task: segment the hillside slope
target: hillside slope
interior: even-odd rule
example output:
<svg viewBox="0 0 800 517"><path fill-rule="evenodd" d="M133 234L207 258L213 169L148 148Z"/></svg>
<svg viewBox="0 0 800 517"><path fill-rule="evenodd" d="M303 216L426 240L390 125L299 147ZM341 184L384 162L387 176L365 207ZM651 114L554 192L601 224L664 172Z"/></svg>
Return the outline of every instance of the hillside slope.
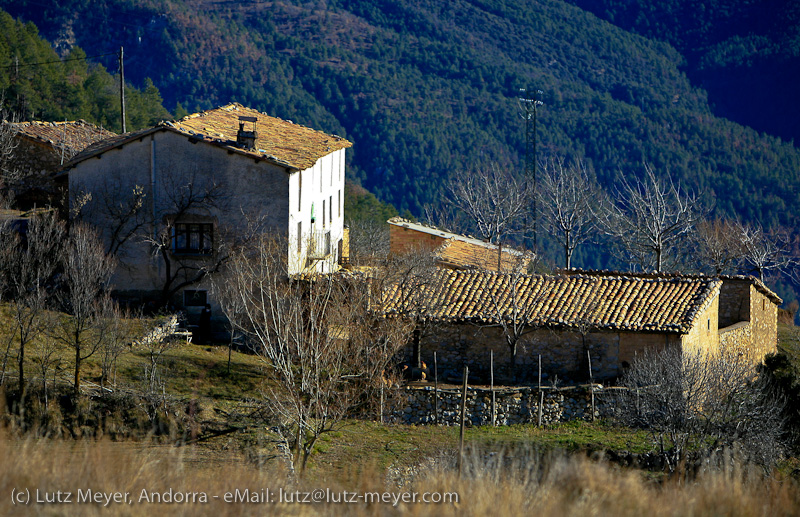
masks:
<svg viewBox="0 0 800 517"><path fill-rule="evenodd" d="M356 143L350 161L354 178L383 200L420 215L424 204L436 201L443 178L453 169L472 168L494 162L520 169L524 131L516 103L520 86L542 89L545 103L539 113L540 154L583 156L605 186L611 185L623 175L640 174L645 160L658 171L668 171L714 200L721 211L770 224L795 225L800 181L800 152L792 145L713 115L705 91L693 86L681 69L685 58L670 45L631 34L563 1L549 0L528 4L499 0L454 0L445 4L428 0L355 0L254 2L83 0L66 0L57 7L32 0L0 0L0 7L37 23L46 36L63 48L77 42L92 56L125 47L127 76L136 83L150 76L170 108L178 103L190 110L207 108L234 100L271 114L342 135ZM116 70L112 57L105 61L110 70Z"/></svg>

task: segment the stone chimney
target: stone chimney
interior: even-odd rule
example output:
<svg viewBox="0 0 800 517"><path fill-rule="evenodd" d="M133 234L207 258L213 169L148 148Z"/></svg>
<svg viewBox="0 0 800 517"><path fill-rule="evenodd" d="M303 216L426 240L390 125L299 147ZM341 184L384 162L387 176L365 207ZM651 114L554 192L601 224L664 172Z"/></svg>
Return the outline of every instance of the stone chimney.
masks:
<svg viewBox="0 0 800 517"><path fill-rule="evenodd" d="M237 133L237 145L242 148L248 150L255 150L255 143L257 136L256 125L257 117L241 116L239 118L239 129ZM245 122L249 122L252 123L252 131L245 131Z"/></svg>

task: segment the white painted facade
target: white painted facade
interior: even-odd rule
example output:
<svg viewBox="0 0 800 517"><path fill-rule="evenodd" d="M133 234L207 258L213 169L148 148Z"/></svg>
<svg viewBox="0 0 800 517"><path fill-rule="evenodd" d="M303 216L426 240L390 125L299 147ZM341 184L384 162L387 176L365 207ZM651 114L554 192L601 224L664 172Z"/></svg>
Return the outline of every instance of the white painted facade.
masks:
<svg viewBox="0 0 800 517"><path fill-rule="evenodd" d="M289 272L295 274L313 269L319 272L332 272L337 266L343 238L344 216L345 149L341 149L319 159L312 168L290 174L288 190L289 206Z"/></svg>

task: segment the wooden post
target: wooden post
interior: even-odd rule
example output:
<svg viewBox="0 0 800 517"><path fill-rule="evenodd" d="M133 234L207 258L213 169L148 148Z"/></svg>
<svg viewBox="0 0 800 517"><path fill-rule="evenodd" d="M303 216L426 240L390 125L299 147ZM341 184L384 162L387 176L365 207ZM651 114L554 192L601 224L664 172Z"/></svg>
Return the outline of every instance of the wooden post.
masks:
<svg viewBox="0 0 800 517"><path fill-rule="evenodd" d="M539 399L538 410L538 426L541 427L542 423L544 397L542 389L541 381L542 377L541 366L541 356L539 353L538 360L539 367L538 380Z"/></svg>
<svg viewBox="0 0 800 517"><path fill-rule="evenodd" d="M380 424L384 424L384 384L382 381L380 391Z"/></svg>
<svg viewBox="0 0 800 517"><path fill-rule="evenodd" d="M468 366L465 365L463 375L463 385L461 405L460 424L459 452L458 461L458 474L460 479L462 473L464 448L465 424L465 411L467 394L468 374Z"/></svg>
<svg viewBox="0 0 800 517"><path fill-rule="evenodd" d="M126 120L126 109L125 98L124 85L125 81L124 72L124 58L123 47L121 46L119 51L118 60L119 58L120 81L120 94L121 116L121 121L122 133L127 133Z"/></svg>
<svg viewBox="0 0 800 517"><path fill-rule="evenodd" d="M587 354L589 371L590 386L589 387L590 391L591 407L591 421L595 421L595 402L593 384L593 377L591 363L591 357L590 352L591 351L587 350Z"/></svg>
<svg viewBox="0 0 800 517"><path fill-rule="evenodd" d="M493 374L493 349L490 352L490 379L491 401L491 425L494 427L496 424L496 399L494 387Z"/></svg>
<svg viewBox="0 0 800 517"><path fill-rule="evenodd" d="M437 352L434 351L433 357L434 359L434 399L435 421L436 425L440 424L439 419L439 414L438 391L438 373Z"/></svg>

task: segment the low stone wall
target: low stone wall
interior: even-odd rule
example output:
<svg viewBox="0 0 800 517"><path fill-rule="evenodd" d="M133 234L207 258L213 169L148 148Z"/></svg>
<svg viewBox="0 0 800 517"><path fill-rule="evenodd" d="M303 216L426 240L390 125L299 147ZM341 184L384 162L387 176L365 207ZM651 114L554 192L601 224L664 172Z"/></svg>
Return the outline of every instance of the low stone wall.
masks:
<svg viewBox="0 0 800 517"><path fill-rule="evenodd" d="M164 340L172 336L178 329L178 319L177 315L170 315L164 322L156 326L141 339L135 341L130 345L135 346L146 346L160 343Z"/></svg>
<svg viewBox="0 0 800 517"><path fill-rule="evenodd" d="M543 388L542 424L551 424L579 419L591 420L591 398L590 385L561 388ZM539 404L541 395L538 388L495 388L496 424L503 425L530 423L538 423ZM409 424L435 424L434 389L432 385L424 387L405 387L400 390L401 403L394 413L395 420ZM491 389L468 387L465 420L468 425L491 425ZM449 425L458 425L460 421L461 390L441 389L438 392L440 424ZM595 408L595 418L603 418L611 416L615 408L616 393L622 388L605 388L594 384Z"/></svg>
<svg viewBox="0 0 800 517"><path fill-rule="evenodd" d="M737 355L741 353L750 355L750 351L752 339L752 327L749 321L742 321L730 326L723 328L719 330L720 344L720 350L724 353Z"/></svg>

